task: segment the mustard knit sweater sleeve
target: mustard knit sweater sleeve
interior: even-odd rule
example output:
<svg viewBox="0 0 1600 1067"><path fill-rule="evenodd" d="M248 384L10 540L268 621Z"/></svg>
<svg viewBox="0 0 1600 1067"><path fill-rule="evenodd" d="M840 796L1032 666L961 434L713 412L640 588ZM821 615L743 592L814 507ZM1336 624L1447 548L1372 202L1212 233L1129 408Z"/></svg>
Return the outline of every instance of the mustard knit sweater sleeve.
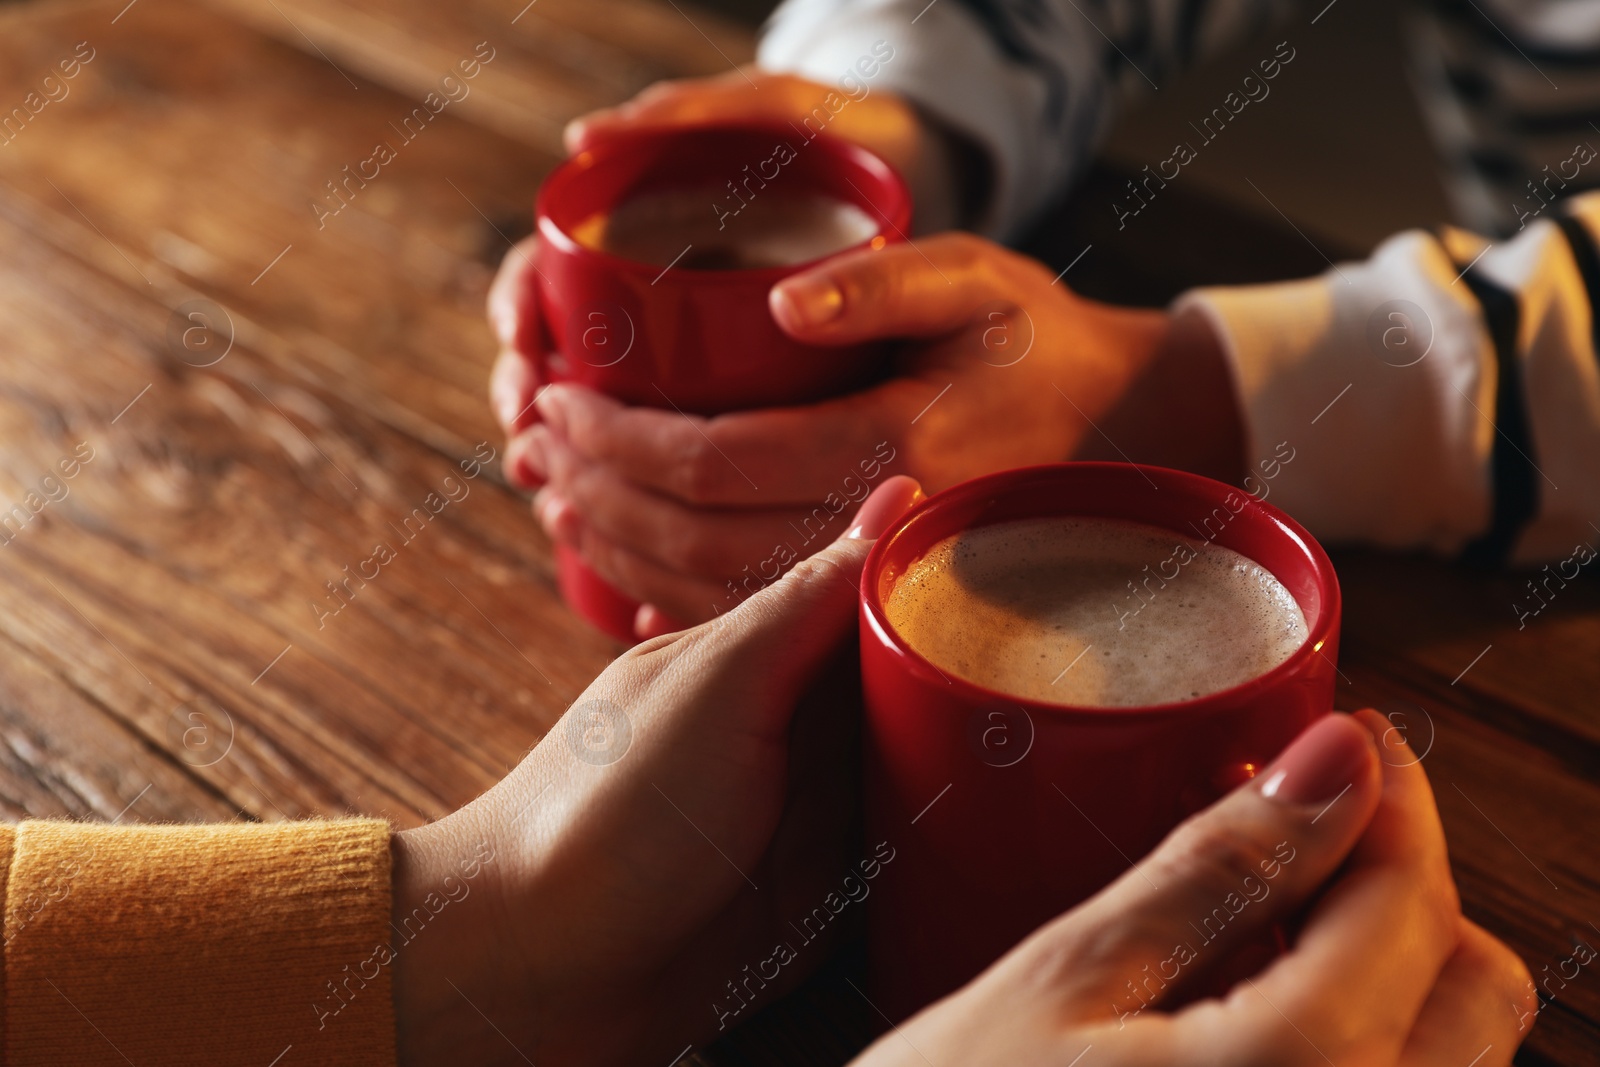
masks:
<svg viewBox="0 0 1600 1067"><path fill-rule="evenodd" d="M271 824L121 827L60 821L34 821L0 829L0 893L5 903L0 1051L5 1067L102 1065L242 1067L394 1067L395 1052L389 969L390 827L380 820L337 820Z"/></svg>

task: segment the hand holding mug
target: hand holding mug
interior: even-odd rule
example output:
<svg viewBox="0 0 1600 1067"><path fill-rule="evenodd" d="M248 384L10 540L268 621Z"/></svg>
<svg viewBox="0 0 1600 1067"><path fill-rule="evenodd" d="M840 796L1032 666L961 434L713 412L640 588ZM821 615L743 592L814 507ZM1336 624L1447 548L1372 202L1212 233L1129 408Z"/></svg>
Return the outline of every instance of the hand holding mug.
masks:
<svg viewBox="0 0 1600 1067"><path fill-rule="evenodd" d="M429 826L400 833L395 849L395 918L400 923L469 858L490 852L469 893L443 908L393 965L403 1063L665 1063L687 1043L707 1043L757 1008L720 1020L713 1006L733 1004L725 986L791 936L785 921L814 907L861 859L846 850L851 771L839 766L850 718L815 689L852 652L858 578L869 546L915 499L915 485L893 478L864 506L848 536L734 612L686 633L637 647L614 662L520 766L479 800ZM1459 1067L1492 1043L1483 1065L1504 1066L1521 1037L1515 1021L1534 1007L1526 970L1503 945L1461 918L1423 769L1385 737L1386 760L1348 717L1327 717L1261 776L1175 831L1153 854L1097 896L1042 928L968 986L887 1035L857 1062L864 1067L1071 1061L1088 1042L1117 1067L1198 1062L1319 1064L1324 1061L1266 1001L1268 997L1337 1062ZM1316 901L1294 949L1223 999L1172 1009L1176 992L1144 985L1211 909L1265 879L1272 886L1183 977ZM823 960L827 945L810 946L758 995L760 1004L779 996ZM614 722L591 738L583 715L604 701L626 712L627 740ZM1388 723L1366 712L1366 728L1381 736ZM1351 787L1331 808L1323 795ZM848 669L834 681L854 688Z"/></svg>
<svg viewBox="0 0 1600 1067"><path fill-rule="evenodd" d="M1330 716L1311 727L1261 776L1179 827L1155 851L1090 900L1042 927L970 984L884 1036L855 1062L855 1067L925 1067L929 1063L985 1067L1025 1063L1090 1063L1111 1067L1271 1064L1292 1067L1355 1063L1381 1067L1505 1067L1528 1032L1518 1024L1537 1008L1527 968L1507 947L1461 915L1436 809L1420 762L1385 738L1390 723L1374 711ZM1306 916L1290 950L1236 984L1222 997L1182 1003L1199 975L1276 924L1290 922ZM1202 944L1195 932L1219 907L1238 914L1216 940Z"/></svg>
<svg viewBox="0 0 1600 1067"><path fill-rule="evenodd" d="M564 132L567 150L574 155L613 135L647 129L668 129L722 122L802 123L831 96L846 103L828 119L828 132L869 149L893 166L907 181L918 209L918 230L944 229L954 223L957 197L949 138L901 97L863 81L835 88L801 78L748 68L711 77L657 83L621 105L596 111L573 121ZM508 437L538 420L530 401L540 385L536 359L540 336L536 306L530 296L535 275L533 250L537 238L524 239L504 259L489 293L488 311L500 348L490 381L491 404ZM507 465L517 467L514 454Z"/></svg>
<svg viewBox="0 0 1600 1067"><path fill-rule="evenodd" d="M780 330L764 303L773 285L830 255L853 250L873 254L900 241L910 223L911 205L904 181L880 157L811 125L720 124L612 135L561 164L542 183L534 211L539 240L528 265L535 278L526 295L538 312L533 363L541 382L585 387L627 404L666 410L682 418L819 400L861 388L883 375L888 355L880 344L809 345ZM564 600L591 623L620 639L635 638L642 605L617 588L570 544L557 544L557 578ZM510 475L529 465L543 428L533 427L508 448Z"/></svg>
<svg viewBox="0 0 1600 1067"><path fill-rule="evenodd" d="M955 226L962 192L952 136L903 97L874 85L872 79L851 71L833 86L790 75L764 72L754 66L714 76L657 83L622 105L597 111L573 121L565 131L566 150L574 154L613 134L645 128L670 128L714 122L803 122L822 107L829 113L828 129L833 135L865 147L887 161L908 183L918 210L916 225L918 232L933 232ZM884 42L875 58L882 60L887 45L892 63L892 45Z"/></svg>
<svg viewBox="0 0 1600 1067"><path fill-rule="evenodd" d="M801 944L787 923L823 900L873 852L852 850L858 772L850 754L860 727L854 627L859 573L871 541L918 497L914 482L892 478L857 515L852 530L737 611L684 633L639 645L612 662L522 763L481 798L431 825L399 833L395 849L395 923L462 882L449 879L472 856L489 855L464 897L437 910L425 931L396 954L395 995L403 1059L408 1064L523 1063L517 1050L541 1064L667 1063L688 1042L705 1043L755 1012L732 996L730 982L764 1004L791 988L825 959L845 922L822 930L816 944ZM744 983L783 940L797 944L796 957L757 986Z"/></svg>
<svg viewBox="0 0 1600 1067"><path fill-rule="evenodd" d="M787 335L813 345L842 345L883 338L904 339L892 378L864 391L815 404L692 419L618 404L592 391L556 385L534 403L546 424L521 433L509 448L508 474L526 487L549 480L535 510L553 538L576 549L613 584L681 621L699 621L736 603L728 588L775 558L805 556L804 538L860 480L864 464L914 476L932 492L979 474L1072 457L1177 462L1224 474L1239 448L1230 381L1216 345L1196 344L1193 328L1176 329L1165 313L1115 308L1076 296L1036 262L970 235L950 234L869 254L842 255L776 285L769 299L773 315Z"/></svg>

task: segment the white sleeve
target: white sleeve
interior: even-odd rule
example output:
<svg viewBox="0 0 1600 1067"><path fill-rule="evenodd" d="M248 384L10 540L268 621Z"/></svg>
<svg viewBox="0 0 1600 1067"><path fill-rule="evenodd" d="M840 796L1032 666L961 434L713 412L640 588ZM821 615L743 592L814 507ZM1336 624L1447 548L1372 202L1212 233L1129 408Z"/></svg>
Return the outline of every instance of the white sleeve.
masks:
<svg viewBox="0 0 1600 1067"><path fill-rule="evenodd" d="M799 75L821 83L895 91L985 151L992 173L991 196L975 229L1002 239L1016 238L1037 215L1065 192L1107 130L1119 96L1161 85L1188 61L1242 35L1283 5L1282 0L1113 0L1102 4L1050 0L785 0L770 19L758 49L757 63L766 70ZM858 60L875 54L875 47L893 53L869 79L856 74Z"/></svg>
<svg viewBox="0 0 1600 1067"><path fill-rule="evenodd" d="M1366 262L1339 265L1316 279L1270 285L1198 289L1178 298L1175 314L1206 316L1224 343L1243 412L1254 489L1296 517L1321 539L1458 553L1483 562L1524 562L1594 554L1600 543L1600 367L1597 363L1595 301L1600 298L1600 261L1593 234L1600 232L1600 194L1569 200L1565 217L1535 220L1514 238L1495 245L1456 230L1436 236L1413 230L1388 239Z"/></svg>

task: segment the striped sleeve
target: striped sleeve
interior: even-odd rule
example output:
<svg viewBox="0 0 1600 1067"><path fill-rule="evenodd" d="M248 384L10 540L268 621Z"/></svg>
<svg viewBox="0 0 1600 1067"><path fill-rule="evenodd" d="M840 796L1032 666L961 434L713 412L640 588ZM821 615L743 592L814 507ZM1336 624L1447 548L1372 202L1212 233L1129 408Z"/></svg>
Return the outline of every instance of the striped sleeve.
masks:
<svg viewBox="0 0 1600 1067"><path fill-rule="evenodd" d="M1003 239L1016 238L1043 209L1066 191L1111 123L1121 98L1165 86L1186 64L1288 12L1326 14L1332 3L1294 4L1288 0L784 0L769 23L758 56L761 66L862 92L877 86L903 94L940 122L983 148L992 167L991 199L976 229ZM1458 218L1486 234L1518 232L1562 197L1600 186L1600 0L1413 0L1405 6L1412 81L1444 166L1444 180ZM895 55L872 79L861 79L854 65L876 47Z"/></svg>
<svg viewBox="0 0 1600 1067"><path fill-rule="evenodd" d="M851 98L880 89L902 94L939 122L984 150L991 168L990 197L974 229L1005 240L1018 237L1030 221L1064 193L1105 134L1121 97L1158 88L1190 61L1259 26L1285 4L1275 0L824 0L785 0L768 23L757 57L761 67L839 86ZM860 59L891 57L859 68Z"/></svg>
<svg viewBox="0 0 1600 1067"><path fill-rule="evenodd" d="M1459 220L1489 235L1517 232L1563 197L1600 186L1600 163L1595 162L1600 144L1600 4L1592 0L1414 0L1406 22L1415 84L1424 114L1443 159L1445 184Z"/></svg>
<svg viewBox="0 0 1600 1067"><path fill-rule="evenodd" d="M1262 286L1199 289L1178 299L1175 314L1206 316L1224 342L1245 416L1249 455L1268 455L1283 444L1295 456L1271 485L1272 499L1326 540L1430 549L1489 564L1593 557L1600 540L1600 379L1595 301L1600 294L1599 193L1569 201L1566 216L1540 218L1511 240L1494 244L1462 231L1408 232L1389 239L1365 262L1339 265L1316 279Z"/></svg>

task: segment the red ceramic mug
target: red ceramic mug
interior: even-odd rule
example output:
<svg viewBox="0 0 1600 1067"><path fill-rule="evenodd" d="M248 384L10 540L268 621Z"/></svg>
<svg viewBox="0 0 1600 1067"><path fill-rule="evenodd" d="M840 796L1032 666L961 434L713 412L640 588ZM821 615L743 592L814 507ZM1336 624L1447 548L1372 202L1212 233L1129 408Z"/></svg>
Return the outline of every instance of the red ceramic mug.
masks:
<svg viewBox="0 0 1600 1067"><path fill-rule="evenodd" d="M883 372L882 350L877 346L812 347L795 342L779 329L768 311L767 295L776 282L812 264L747 270L703 270L630 261L580 244L572 235L579 225L641 193L704 187L708 212L721 213L758 196L820 195L857 206L878 224L876 234L851 250L901 241L911 222L911 200L904 182L890 166L866 149L791 125L753 124L620 133L558 165L541 187L535 206L537 234L535 298L543 336L536 362L540 382L577 382L630 404L708 415L735 410L811 402L859 388ZM580 614L619 639L632 641L636 604L591 571L576 552L560 547L557 574L564 597Z"/></svg>
<svg viewBox="0 0 1600 1067"><path fill-rule="evenodd" d="M1327 555L1304 529L1275 508L1236 488L1180 471L1112 463L1069 463L1013 470L974 479L926 499L877 542L867 559L860 589L861 655L866 716L866 794L869 840L887 842L896 852L868 903L869 973L874 1003L896 1021L963 984L1038 926L1097 891L1147 852L1175 825L1252 775L1316 718L1332 710L1340 614L1339 584ZM1298 601L1308 625L1308 641L1280 666L1239 686L1197 699L1149 707L1087 708L1016 698L936 670L890 627L883 606L898 577L938 542L960 531L993 523L1056 516L1100 517L1145 523L1233 549L1270 571Z"/></svg>

